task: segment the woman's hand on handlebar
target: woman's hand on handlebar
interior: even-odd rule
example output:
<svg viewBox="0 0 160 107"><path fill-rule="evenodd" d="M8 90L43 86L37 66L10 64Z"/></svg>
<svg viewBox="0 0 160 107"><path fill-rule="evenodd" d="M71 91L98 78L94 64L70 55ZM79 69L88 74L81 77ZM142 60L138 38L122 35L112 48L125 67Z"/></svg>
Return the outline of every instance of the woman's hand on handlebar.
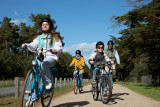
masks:
<svg viewBox="0 0 160 107"><path fill-rule="evenodd" d="M26 44L25 43L21 45L21 48L24 48Z"/></svg>
<svg viewBox="0 0 160 107"><path fill-rule="evenodd" d="M57 52L55 49L51 49L51 53L54 54L58 53Z"/></svg>
<svg viewBox="0 0 160 107"><path fill-rule="evenodd" d="M27 47L26 43L24 43L20 46L22 47L20 48L27 49Z"/></svg>

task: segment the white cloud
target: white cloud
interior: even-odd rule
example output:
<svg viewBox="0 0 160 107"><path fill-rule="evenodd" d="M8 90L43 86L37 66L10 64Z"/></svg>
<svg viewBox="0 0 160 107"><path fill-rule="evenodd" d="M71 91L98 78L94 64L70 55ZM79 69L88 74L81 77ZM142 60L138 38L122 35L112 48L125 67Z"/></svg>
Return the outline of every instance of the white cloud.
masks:
<svg viewBox="0 0 160 107"><path fill-rule="evenodd" d="M90 44L86 43L82 43L73 45L69 47L64 48L63 51L66 52L70 53L70 54L74 55L75 51L77 50L81 50L82 54L87 54L93 52L95 49L96 42L94 42Z"/></svg>
<svg viewBox="0 0 160 107"><path fill-rule="evenodd" d="M83 43L72 45L73 46L63 48L63 51L66 52L70 53L71 55L75 56L75 51L77 50L81 50L82 56L84 57L85 61L86 64L89 65L88 62L88 60L90 56L96 49L96 42L94 42L89 44L87 43Z"/></svg>
<svg viewBox="0 0 160 107"><path fill-rule="evenodd" d="M12 20L11 22L17 25L18 25L22 22L24 23L28 20L24 19L21 21L20 19L14 19L16 20Z"/></svg>
<svg viewBox="0 0 160 107"><path fill-rule="evenodd" d="M16 16L20 15L19 14L15 9L14 14Z"/></svg>

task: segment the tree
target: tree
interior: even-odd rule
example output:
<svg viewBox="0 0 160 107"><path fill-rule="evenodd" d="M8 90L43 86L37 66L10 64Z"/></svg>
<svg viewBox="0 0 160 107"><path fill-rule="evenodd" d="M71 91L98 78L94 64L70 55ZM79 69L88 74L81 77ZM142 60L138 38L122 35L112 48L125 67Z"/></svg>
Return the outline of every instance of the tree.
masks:
<svg viewBox="0 0 160 107"><path fill-rule="evenodd" d="M160 1L158 0L154 0L148 4L144 5L141 5L141 7L136 8L121 16L115 16L111 17L116 21L116 24L122 24L128 27L118 33L122 35L120 38L111 37L115 40L117 44L117 48L119 52L122 64L121 64L120 68L121 70L126 72L127 76L129 73L131 76L135 76L140 77L140 76L149 74L156 75L160 75L159 71L160 67L158 66L160 63L160 55L159 57L160 52L159 47L160 49L160 22L159 18L160 14Z"/></svg>
<svg viewBox="0 0 160 107"><path fill-rule="evenodd" d="M13 23L11 23L11 18L5 17L4 16L2 23L1 21L0 34L0 48L1 50L5 49L9 50L9 48L12 48L19 45L20 44L18 44L20 40L19 37L18 30L19 32L19 27Z"/></svg>

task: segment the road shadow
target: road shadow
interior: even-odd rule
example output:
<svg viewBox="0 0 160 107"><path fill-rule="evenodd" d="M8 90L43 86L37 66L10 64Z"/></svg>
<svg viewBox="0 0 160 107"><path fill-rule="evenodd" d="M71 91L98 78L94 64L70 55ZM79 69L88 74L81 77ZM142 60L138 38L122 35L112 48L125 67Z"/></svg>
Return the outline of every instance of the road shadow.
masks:
<svg viewBox="0 0 160 107"><path fill-rule="evenodd" d="M81 106L84 106L89 104L89 102L87 101L82 101L78 102L71 102L60 104L56 106L51 106L54 107L72 107L79 106L77 107Z"/></svg>
<svg viewBox="0 0 160 107"><path fill-rule="evenodd" d="M82 91L81 94L93 92L91 91Z"/></svg>
<svg viewBox="0 0 160 107"><path fill-rule="evenodd" d="M122 98L119 96L128 95L130 94L128 93L115 93L113 94L112 95L112 96L110 100L109 104L117 104L117 101L115 100L126 100Z"/></svg>

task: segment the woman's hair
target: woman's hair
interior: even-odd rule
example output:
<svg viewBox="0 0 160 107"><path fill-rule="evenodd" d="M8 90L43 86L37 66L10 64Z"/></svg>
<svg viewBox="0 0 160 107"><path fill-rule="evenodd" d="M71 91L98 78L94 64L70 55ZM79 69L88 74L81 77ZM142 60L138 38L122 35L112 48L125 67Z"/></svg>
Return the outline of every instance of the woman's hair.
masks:
<svg viewBox="0 0 160 107"><path fill-rule="evenodd" d="M49 33L51 33L51 40L49 44L52 45L53 45L53 40L55 37L56 41L62 40L61 41L63 46L64 46L63 39L65 37L61 37L59 33L55 32L53 28ZM39 32L34 36L33 40L39 35L40 35L44 32L41 31Z"/></svg>

